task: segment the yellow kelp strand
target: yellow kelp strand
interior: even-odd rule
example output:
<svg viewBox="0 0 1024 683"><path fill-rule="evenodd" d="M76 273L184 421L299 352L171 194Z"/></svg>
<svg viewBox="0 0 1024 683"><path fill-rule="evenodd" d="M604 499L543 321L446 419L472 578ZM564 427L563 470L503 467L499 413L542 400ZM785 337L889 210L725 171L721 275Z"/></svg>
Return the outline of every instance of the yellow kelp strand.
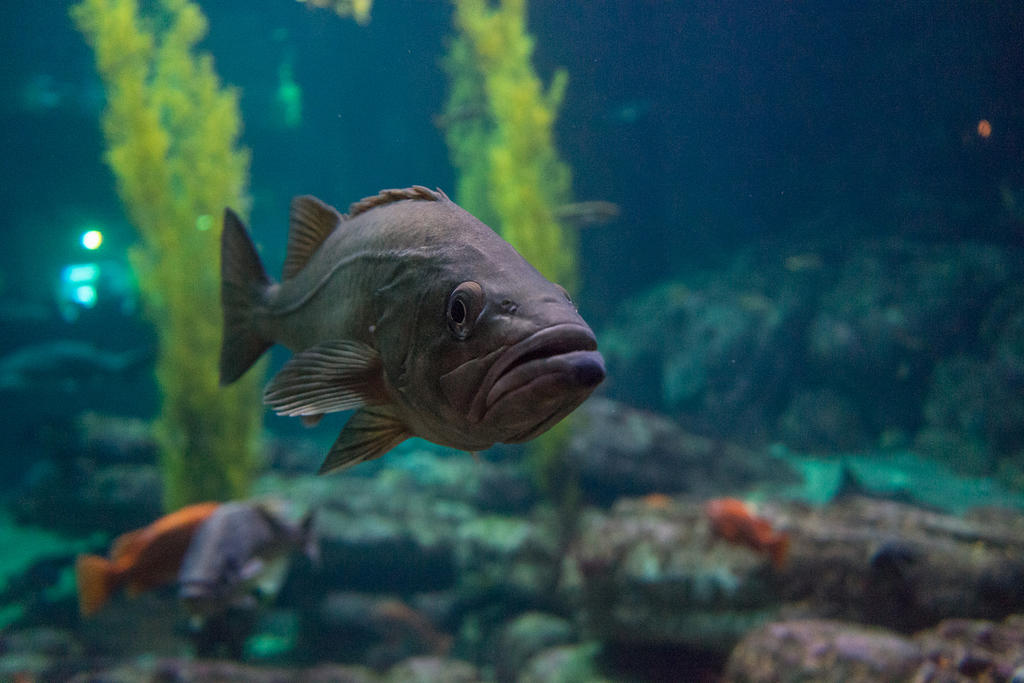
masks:
<svg viewBox="0 0 1024 683"><path fill-rule="evenodd" d="M196 4L187 0L162 0L143 15L136 0L84 0L71 9L72 18L93 49L108 101L101 121L107 145L105 159L115 175L118 194L142 241L130 254L139 279L147 313L160 335L156 374L163 399L155 430L160 449L165 508L174 509L199 500L222 500L245 496L256 470L262 411L259 398L262 372L253 372L229 390L219 388L217 371L220 340L219 287L219 221L226 205L245 211L249 153L237 145L241 129L237 91L221 87L210 56L194 49L207 30L206 19Z"/></svg>
<svg viewBox="0 0 1024 683"><path fill-rule="evenodd" d="M484 215L495 215L501 234L546 276L573 291L578 284L577 236L561 227L555 217L555 208L571 202L569 167L558 158L551 131L567 85L567 72L559 69L546 92L532 65L533 40L526 30L526 0L502 0L496 4L483 0L454 0L455 23L471 52L466 56L462 39L454 41L447 66L452 77L452 101L445 113L453 123L458 107L472 106L474 82L482 84L482 96L475 96L486 108L486 119L492 127L488 134L486 147L476 149L476 155L486 154L487 166L467 162L468 144L451 138L460 131L453 127L449 140L454 162L461 172L460 189L470 190L475 196L484 186L491 211L480 211L473 196L465 202ZM463 126L462 131L473 135L473 145L483 129ZM487 181L472 176L485 172Z"/></svg>
<svg viewBox="0 0 1024 683"><path fill-rule="evenodd" d="M352 17L359 25L365 25L369 23L373 0L297 0L298 2L307 4L314 7L333 9L340 17Z"/></svg>

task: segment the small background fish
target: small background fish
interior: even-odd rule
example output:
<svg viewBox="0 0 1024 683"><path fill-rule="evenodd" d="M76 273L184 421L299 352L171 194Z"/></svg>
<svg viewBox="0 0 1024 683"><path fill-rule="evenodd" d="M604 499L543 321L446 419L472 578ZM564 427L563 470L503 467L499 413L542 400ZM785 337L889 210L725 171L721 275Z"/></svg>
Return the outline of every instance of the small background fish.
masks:
<svg viewBox="0 0 1024 683"><path fill-rule="evenodd" d="M218 508L220 504L211 502L191 505L163 517L144 528L121 535L111 545L109 559L94 555L79 555L76 561L76 576L80 613L84 616L91 616L104 606L115 591L125 588L131 595L171 583L176 579L184 557L197 530Z"/></svg>

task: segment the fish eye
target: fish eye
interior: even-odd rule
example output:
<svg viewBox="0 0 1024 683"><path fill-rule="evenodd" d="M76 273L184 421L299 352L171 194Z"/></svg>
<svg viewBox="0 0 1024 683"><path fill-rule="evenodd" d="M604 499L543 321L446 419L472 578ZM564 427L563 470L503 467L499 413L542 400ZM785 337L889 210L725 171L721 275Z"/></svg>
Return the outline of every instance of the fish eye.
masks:
<svg viewBox="0 0 1024 683"><path fill-rule="evenodd" d="M447 319L448 327L456 338L460 340L466 339L471 332L473 325L483 308L483 291L481 286L473 281L466 281L457 286L449 296L447 307Z"/></svg>
<svg viewBox="0 0 1024 683"><path fill-rule="evenodd" d="M463 299L455 299L452 303L449 316L453 324L458 325L463 325L468 314Z"/></svg>

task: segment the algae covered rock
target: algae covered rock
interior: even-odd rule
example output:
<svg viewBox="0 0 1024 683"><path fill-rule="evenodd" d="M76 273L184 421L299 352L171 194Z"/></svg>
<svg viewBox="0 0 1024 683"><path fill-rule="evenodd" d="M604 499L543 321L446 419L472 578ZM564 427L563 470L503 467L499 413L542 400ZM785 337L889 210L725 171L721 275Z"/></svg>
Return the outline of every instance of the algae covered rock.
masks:
<svg viewBox="0 0 1024 683"><path fill-rule="evenodd" d="M574 639L575 634L573 626L567 619L550 614L535 611L521 614L503 626L498 633L494 647L495 675L500 682L515 681L517 673L523 671L527 661L539 653L553 647L570 644ZM548 678L540 680L553 680Z"/></svg>
<svg viewBox="0 0 1024 683"><path fill-rule="evenodd" d="M961 518L895 502L856 497L822 508L780 507L774 520L791 536L790 559L781 577L785 601L793 611L810 616L826 616L888 627L907 632L931 626L946 618L964 617L997 619L1024 609L1024 516L1016 512L991 509L974 511Z"/></svg>
<svg viewBox="0 0 1024 683"><path fill-rule="evenodd" d="M785 395L785 387L774 380L798 361L804 303L810 297L788 288L776 297L767 297L757 283L738 283L728 275L703 284L699 289L674 282L660 286L623 304L612 325L599 336L609 370L608 392L617 398L676 417L689 429L719 436L727 435L754 442L764 439L776 405Z"/></svg>
<svg viewBox="0 0 1024 683"><path fill-rule="evenodd" d="M467 662L439 657L423 656L408 659L392 667L384 678L387 683L476 683L483 680L475 667Z"/></svg>
<svg viewBox="0 0 1024 683"><path fill-rule="evenodd" d="M999 622L979 620L953 619L944 621L934 628L915 634L914 641L920 645L926 659L919 672L919 679L944 680L1001 680L1016 683L1024 679L1024 615L1017 614Z"/></svg>
<svg viewBox="0 0 1024 683"><path fill-rule="evenodd" d="M465 592L488 591L498 588L503 592L526 599L541 600L557 581L559 548L556 521L542 511L527 518L492 515L480 517L462 524L457 532L456 557L460 584Z"/></svg>
<svg viewBox="0 0 1024 683"><path fill-rule="evenodd" d="M517 683L610 683L616 679L602 675L597 661L601 651L600 643L589 642L584 644L555 646L544 650L528 661L517 679Z"/></svg>
<svg viewBox="0 0 1024 683"><path fill-rule="evenodd" d="M621 304L615 318L600 336L609 371L607 395L671 416L690 430L750 444L781 440L793 448L829 451L868 447L895 433L914 434L922 428L947 430L954 435L927 433L921 444L953 456L959 444L975 445L980 465L992 468L995 458L1021 458L1019 444L1024 431L1022 301L1020 256L1010 248L972 243L932 245L904 239L860 239L839 245L823 240L796 256L786 245L777 244L738 254L727 267L709 273L688 273L683 280L661 284ZM952 362L958 357L968 358L978 372ZM959 397L966 399L958 415Z"/></svg>
<svg viewBox="0 0 1024 683"><path fill-rule="evenodd" d="M584 629L602 640L630 643L668 643L706 651L725 651L751 628L775 618L782 604L782 588L766 560L745 548L715 541L700 505L651 498L647 499L623 499L607 514L591 510L584 515L563 578L563 588L577 605Z"/></svg>
<svg viewBox="0 0 1024 683"><path fill-rule="evenodd" d="M782 461L723 439L708 438L690 433L666 417L603 398L592 398L577 411L579 428L574 431L568 449L568 460L579 476L585 495L595 501L609 503L619 496L658 492L710 496L724 490L742 489L758 483L796 481L798 476Z"/></svg>
<svg viewBox="0 0 1024 683"><path fill-rule="evenodd" d="M847 451L868 446L870 442L857 408L846 396L829 389L811 389L797 392L779 420L778 433L783 442L793 449L808 452Z"/></svg>
<svg viewBox="0 0 1024 683"><path fill-rule="evenodd" d="M583 630L607 642L671 644L699 651L725 652L749 630L780 617L837 618L909 632L955 617L999 619L1024 609L1024 516L1010 511L981 510L960 518L907 505L855 497L819 509L793 503L760 504L756 512L790 540L787 560L774 568L767 555L713 536L701 504L651 495L646 498L621 500L607 513L589 509L584 515L563 574L562 588L567 598L577 605Z"/></svg>
<svg viewBox="0 0 1024 683"><path fill-rule="evenodd" d="M956 619L946 620L931 629L907 636L879 628L832 620L793 620L769 624L749 634L731 653L723 679L729 683L780 683L815 680L862 682L887 681L1018 681L1024 674L1024 617L1012 616L1001 622Z"/></svg>
<svg viewBox="0 0 1024 683"><path fill-rule="evenodd" d="M921 647L909 639L883 629L825 620L808 620L767 624L746 637L731 653L724 680L734 683L785 683L815 680L828 680L862 683L909 680L923 659Z"/></svg>

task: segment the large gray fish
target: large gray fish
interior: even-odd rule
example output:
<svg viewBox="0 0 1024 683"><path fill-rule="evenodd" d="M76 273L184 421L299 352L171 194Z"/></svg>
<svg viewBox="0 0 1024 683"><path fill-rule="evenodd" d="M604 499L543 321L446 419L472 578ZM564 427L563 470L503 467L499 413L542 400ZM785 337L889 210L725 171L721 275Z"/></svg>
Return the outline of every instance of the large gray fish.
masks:
<svg viewBox="0 0 1024 683"><path fill-rule="evenodd" d="M320 469L321 474L379 456L411 436L469 451L483 450L498 442L517 443L537 437L575 409L605 377L604 365L594 336L563 288L547 280L491 229L450 200L444 193L418 186L400 190L388 190L352 205L346 217L313 197L299 197L292 201L290 233L282 283L274 283L266 274L244 226L232 210L226 210L222 240L222 301L225 328L220 367L222 384L235 381L276 341L296 353L265 389L264 401L282 415L302 416L311 423L325 413L358 408L346 424Z"/></svg>
<svg viewBox="0 0 1024 683"><path fill-rule="evenodd" d="M195 616L210 616L233 606L244 606L253 602L252 590L257 589L268 598L274 596L284 580L290 552L303 549L311 559L318 560L319 550L312 528L312 515L307 515L299 522L290 521L285 513L284 504L274 501L244 501L223 503L201 524L192 539L182 561L178 576L179 598Z"/></svg>

